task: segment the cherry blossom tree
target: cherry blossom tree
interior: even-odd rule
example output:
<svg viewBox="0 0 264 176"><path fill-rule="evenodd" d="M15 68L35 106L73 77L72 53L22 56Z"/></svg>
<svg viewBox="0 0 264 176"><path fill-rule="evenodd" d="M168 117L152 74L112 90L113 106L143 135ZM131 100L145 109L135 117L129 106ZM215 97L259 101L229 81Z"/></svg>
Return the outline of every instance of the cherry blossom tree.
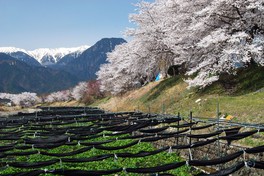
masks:
<svg viewBox="0 0 264 176"><path fill-rule="evenodd" d="M17 94L1 93L0 94L0 98L6 99L10 99L12 102L13 103L16 105L25 107L29 107L41 102L41 99L38 97L36 93L26 92L22 92L24 93Z"/></svg>
<svg viewBox="0 0 264 176"><path fill-rule="evenodd" d="M100 81L94 80L92 80L87 82L87 89L83 99L82 98L82 102L86 104L90 104L101 98L105 97L104 96L103 92L100 89Z"/></svg>
<svg viewBox="0 0 264 176"><path fill-rule="evenodd" d="M157 72L157 67L154 59L151 60L147 58L151 57L147 51L143 52L145 49L141 43L135 39L128 43L123 44L116 47L114 51L108 54L107 60L109 63L102 66L97 74L98 78L101 82L101 91L108 91L114 94L122 92L130 89L139 84L142 84L152 77L154 72Z"/></svg>
<svg viewBox="0 0 264 176"><path fill-rule="evenodd" d="M79 101L84 98L85 94L87 90L87 82L80 82L79 84L72 89L71 94L74 99L78 101Z"/></svg>
<svg viewBox="0 0 264 176"><path fill-rule="evenodd" d="M61 102L70 101L72 99L70 90L62 90L64 91L60 91L54 92L52 93L47 96L46 95L45 102L51 103L54 102Z"/></svg>
<svg viewBox="0 0 264 176"><path fill-rule="evenodd" d="M192 23L190 27L194 29L195 36L200 36L200 40L196 45L194 49L199 57L193 57L192 61L190 62L188 76L194 73L198 73L196 77L192 80L187 80L190 86L199 86L203 87L217 80L218 80L220 73L226 73L235 74L238 67L245 67L252 63L256 63L263 66L263 64L264 30L264 3L256 0L215 0L212 1L200 11L194 14L197 21ZM198 25L199 29L194 28Z"/></svg>
<svg viewBox="0 0 264 176"><path fill-rule="evenodd" d="M132 40L115 48L113 52L108 54L108 64L103 65L97 74L98 78L101 82L101 89L116 94L124 92L133 88L140 84L153 80L153 76L159 72L166 74L168 67L173 64L180 65L185 70L185 74L191 78L185 80L190 87L195 86L204 87L219 79L219 76L224 73L236 74L237 68L246 67L252 63L264 66L264 8L264 2L256 0L157 0L152 3L146 2L142 2L136 5L139 13L130 15L130 20L135 23L138 27L126 30L126 35L132 37Z"/></svg>

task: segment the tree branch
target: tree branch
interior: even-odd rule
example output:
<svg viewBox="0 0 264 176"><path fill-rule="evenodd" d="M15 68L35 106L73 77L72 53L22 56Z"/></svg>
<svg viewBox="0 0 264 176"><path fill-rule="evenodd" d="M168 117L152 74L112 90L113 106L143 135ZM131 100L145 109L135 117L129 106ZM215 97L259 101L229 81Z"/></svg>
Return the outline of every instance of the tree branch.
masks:
<svg viewBox="0 0 264 176"><path fill-rule="evenodd" d="M233 6L235 9L240 18L242 19L243 17L239 10L239 8L233 5Z"/></svg>
<svg viewBox="0 0 264 176"><path fill-rule="evenodd" d="M218 14L216 14L217 16L230 19L237 20L241 18L236 17L232 17L224 15Z"/></svg>

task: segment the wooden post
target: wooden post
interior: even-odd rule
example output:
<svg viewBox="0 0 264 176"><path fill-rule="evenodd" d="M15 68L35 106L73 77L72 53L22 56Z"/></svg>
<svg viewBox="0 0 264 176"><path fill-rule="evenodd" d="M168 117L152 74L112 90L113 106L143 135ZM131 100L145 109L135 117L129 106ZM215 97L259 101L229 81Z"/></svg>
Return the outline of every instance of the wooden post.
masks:
<svg viewBox="0 0 264 176"><path fill-rule="evenodd" d="M165 114L165 105L163 100L162 105L162 114Z"/></svg>
<svg viewBox="0 0 264 176"><path fill-rule="evenodd" d="M190 147L189 150L189 160L192 160L191 151ZM192 116L192 111L190 111L190 117L189 117L190 119L190 123L192 123L192 119L193 121ZM191 137L189 137L189 143L191 146L192 142L192 141ZM191 128L192 126L189 127L190 131L190 135L191 135Z"/></svg>
<svg viewBox="0 0 264 176"><path fill-rule="evenodd" d="M148 112L150 115L150 105L148 103Z"/></svg>
<svg viewBox="0 0 264 176"><path fill-rule="evenodd" d="M217 129L219 132L220 128L220 119L219 112L220 114L219 104L219 100L218 98L217 105L217 111L216 109L217 117L216 115L217 119ZM221 155L221 149L219 137L219 134L217 135L218 137L217 143L218 147L218 156L220 159ZM222 168L220 164L219 167L220 170Z"/></svg>
<svg viewBox="0 0 264 176"><path fill-rule="evenodd" d="M179 121L177 121L177 132L179 132ZM179 137L177 137L176 142L178 147L179 143ZM180 118L180 112L178 112L178 118ZM176 134L178 135L178 133Z"/></svg>
<svg viewBox="0 0 264 176"><path fill-rule="evenodd" d="M189 116L190 120L190 123L192 123L192 110L190 113L190 118ZM189 144L191 144L192 140L191 141L191 136L189 139ZM191 126L189 127L190 129L190 135L191 133Z"/></svg>

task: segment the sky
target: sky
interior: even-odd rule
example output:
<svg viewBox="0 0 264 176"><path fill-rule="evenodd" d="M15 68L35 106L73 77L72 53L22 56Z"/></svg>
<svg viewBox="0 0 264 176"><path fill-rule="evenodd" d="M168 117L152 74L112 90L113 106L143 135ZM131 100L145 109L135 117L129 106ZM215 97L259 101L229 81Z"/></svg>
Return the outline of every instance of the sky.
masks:
<svg viewBox="0 0 264 176"><path fill-rule="evenodd" d="M129 22L128 14L137 13L136 8L133 4L135 4L141 0L0 0L0 47L15 47L30 50L41 48L75 47L83 45L87 45L91 46L101 39L107 37L124 37L124 31L129 27L134 27L135 25Z"/></svg>

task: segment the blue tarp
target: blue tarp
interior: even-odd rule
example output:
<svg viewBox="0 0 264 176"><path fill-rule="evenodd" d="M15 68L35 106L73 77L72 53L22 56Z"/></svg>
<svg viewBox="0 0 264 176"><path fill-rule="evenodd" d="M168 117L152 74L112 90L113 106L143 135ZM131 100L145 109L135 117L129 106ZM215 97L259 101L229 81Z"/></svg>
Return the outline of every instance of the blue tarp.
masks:
<svg viewBox="0 0 264 176"><path fill-rule="evenodd" d="M155 81L159 81L161 78L161 74L159 73L156 77Z"/></svg>

